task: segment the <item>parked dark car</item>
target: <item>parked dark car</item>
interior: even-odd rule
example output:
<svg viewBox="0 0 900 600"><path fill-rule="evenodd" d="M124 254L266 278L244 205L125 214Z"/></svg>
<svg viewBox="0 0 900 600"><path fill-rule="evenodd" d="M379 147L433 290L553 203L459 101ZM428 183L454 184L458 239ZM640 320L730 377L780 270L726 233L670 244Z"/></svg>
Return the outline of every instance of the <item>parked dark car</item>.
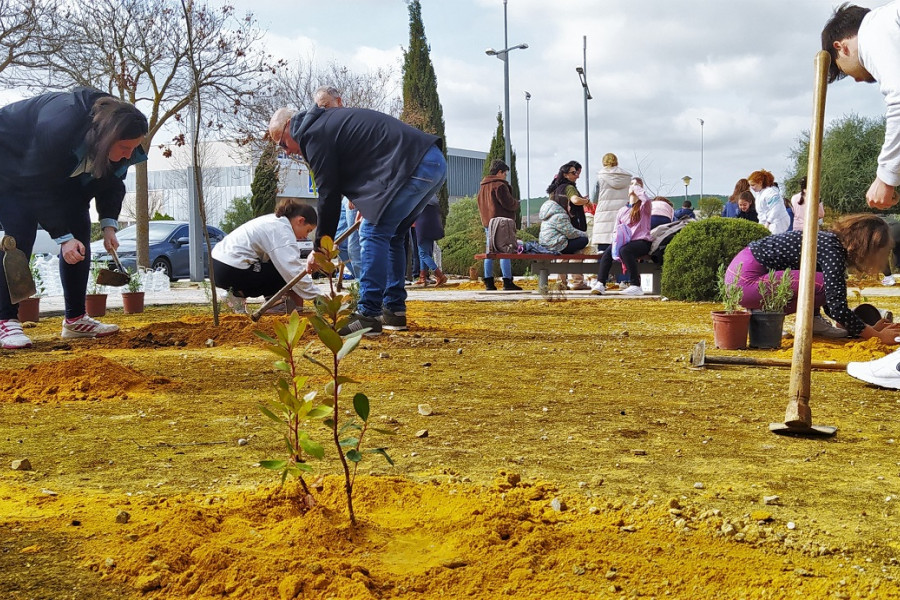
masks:
<svg viewBox="0 0 900 600"><path fill-rule="evenodd" d="M189 253L189 226L186 221L149 221L149 258L151 269L162 269L168 274L170 281L190 278ZM117 232L117 238L120 244L117 253L124 268L131 270L136 270L136 226L132 225ZM93 259L111 265L111 258L103 246L103 239L91 243L91 254ZM218 228L207 226L211 244L213 246L225 237L225 233ZM208 260L204 243L203 255L204 277L208 277Z"/></svg>

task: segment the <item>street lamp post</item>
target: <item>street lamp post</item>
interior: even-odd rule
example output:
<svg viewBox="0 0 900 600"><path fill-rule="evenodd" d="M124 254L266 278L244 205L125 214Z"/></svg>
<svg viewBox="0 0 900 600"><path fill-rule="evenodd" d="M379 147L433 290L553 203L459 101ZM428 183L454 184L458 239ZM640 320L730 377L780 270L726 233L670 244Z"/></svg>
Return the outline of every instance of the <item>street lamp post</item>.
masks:
<svg viewBox="0 0 900 600"><path fill-rule="evenodd" d="M682 179L683 182L685 187L685 202L689 201L688 200L688 187L690 183L692 178L688 176L684 176Z"/></svg>
<svg viewBox="0 0 900 600"><path fill-rule="evenodd" d="M526 227L530 225L530 104L531 94L527 91L525 91L526 107L526 188L527 192L526 205Z"/></svg>
<svg viewBox="0 0 900 600"><path fill-rule="evenodd" d="M700 198L703 199L703 169L704 165L703 142L703 132L704 120L701 118L697 118L701 126L701 167Z"/></svg>
<svg viewBox="0 0 900 600"><path fill-rule="evenodd" d="M583 88L584 104L584 169L585 177L586 195L590 196L591 191L590 186L589 151L588 122L588 100L592 99L589 89L586 74L586 36L583 36L583 65L575 68L578 74Z"/></svg>
<svg viewBox="0 0 900 600"><path fill-rule="evenodd" d="M504 62L504 125L505 147L505 162L510 168L510 172L506 175L510 179L512 170L511 157L510 127L509 110L510 105L509 94L509 71L508 54L511 50L518 49L528 49L528 44L521 44L511 47L508 46L507 26L507 0L504 0L504 48L501 50L495 50L491 48L486 49L486 54L490 56L495 56Z"/></svg>

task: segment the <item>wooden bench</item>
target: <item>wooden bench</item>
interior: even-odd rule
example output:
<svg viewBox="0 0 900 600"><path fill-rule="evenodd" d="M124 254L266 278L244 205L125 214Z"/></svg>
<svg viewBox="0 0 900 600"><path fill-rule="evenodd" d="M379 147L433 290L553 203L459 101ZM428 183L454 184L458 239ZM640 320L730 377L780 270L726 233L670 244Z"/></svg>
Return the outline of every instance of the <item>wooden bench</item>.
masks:
<svg viewBox="0 0 900 600"><path fill-rule="evenodd" d="M490 259L494 260L505 259L530 261L530 270L538 275L539 290L548 290L548 277L550 273L558 274L597 273L599 255L573 254L575 255L544 254L482 253L474 256L476 260ZM650 275L652 284L649 293L645 287L645 293L660 295L662 265L651 261L650 256L640 257L638 264L639 275ZM616 277L621 274L621 261L613 261L610 274Z"/></svg>

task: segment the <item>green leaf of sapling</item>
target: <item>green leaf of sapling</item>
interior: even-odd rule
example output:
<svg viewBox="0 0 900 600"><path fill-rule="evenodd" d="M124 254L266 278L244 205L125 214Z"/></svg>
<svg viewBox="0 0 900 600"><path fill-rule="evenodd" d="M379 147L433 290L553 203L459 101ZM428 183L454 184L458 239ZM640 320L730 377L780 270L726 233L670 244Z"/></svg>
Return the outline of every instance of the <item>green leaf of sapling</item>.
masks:
<svg viewBox="0 0 900 600"><path fill-rule="evenodd" d="M310 410L307 414L307 418L322 418L333 415L333 408L322 405L319 405Z"/></svg>
<svg viewBox="0 0 900 600"><path fill-rule="evenodd" d="M370 412L370 407L369 400L365 394L361 393L356 393L353 398L353 405L356 413L364 422L368 420Z"/></svg>
<svg viewBox="0 0 900 600"><path fill-rule="evenodd" d="M394 462L391 458L387 453L385 448L375 448L373 449L369 449L365 450L365 452L374 454L378 454L382 455L391 466L394 466Z"/></svg>
<svg viewBox="0 0 900 600"><path fill-rule="evenodd" d="M273 470L280 470L286 467L288 461L282 460L263 460L259 462L260 466L266 469Z"/></svg>
<svg viewBox="0 0 900 600"><path fill-rule="evenodd" d="M360 462L362 459L362 455L357 449L352 449L346 452L346 458L350 461L356 463Z"/></svg>
<svg viewBox="0 0 900 600"><path fill-rule="evenodd" d="M320 459L324 458L324 447L320 444L307 438L305 439L300 439L299 444L305 453L315 458Z"/></svg>

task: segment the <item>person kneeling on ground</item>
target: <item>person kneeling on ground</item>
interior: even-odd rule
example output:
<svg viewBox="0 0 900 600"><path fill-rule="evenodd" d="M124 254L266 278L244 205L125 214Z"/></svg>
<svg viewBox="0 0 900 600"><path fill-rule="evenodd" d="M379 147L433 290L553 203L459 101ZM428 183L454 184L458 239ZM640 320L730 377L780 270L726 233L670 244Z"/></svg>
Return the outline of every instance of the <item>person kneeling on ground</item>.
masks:
<svg viewBox="0 0 900 600"><path fill-rule="evenodd" d="M830 231L818 231L816 247L817 271L815 275L813 334L833 338L860 336L865 339L876 337L886 344L896 344L895 339L900 333L900 325L882 324L880 329L867 324L848 308L846 280L848 267L862 272L877 273L884 263L893 246L887 223L878 216L870 214L846 215L835 222ZM784 311L787 315L796 312L796 295L799 288L799 276L802 236L802 231L790 231L784 233L771 235L753 242L735 256L726 271L725 283L738 283L743 290L742 306L749 309L760 308L761 304L758 282L767 279L769 270L774 269L778 278L785 269L791 269L792 285L795 295ZM841 324L844 328L833 327L818 311L824 307L826 313Z"/></svg>
<svg viewBox="0 0 900 600"><path fill-rule="evenodd" d="M611 269L613 260L620 260L623 265L623 272L629 276L630 285L621 293L638 296L643 294L638 267L638 258L649 254L652 244L650 235L652 208L652 204L641 186L633 184L629 196L629 204L621 208L616 217L616 233L612 247L600 257L598 279L592 290L592 294L602 294Z"/></svg>
<svg viewBox="0 0 900 600"><path fill-rule="evenodd" d="M306 239L317 224L317 213L313 207L292 198L281 198L278 203L274 214L258 217L238 227L212 248L212 256L216 285L229 291L228 303L238 312L246 312L243 298L262 296L268 298L274 295L298 274L307 270L306 260L301 257L301 248L298 240ZM303 299L313 299L318 292L310 276L306 274L288 293L290 301L286 298L282 312L289 314L294 308L291 304L302 306Z"/></svg>

